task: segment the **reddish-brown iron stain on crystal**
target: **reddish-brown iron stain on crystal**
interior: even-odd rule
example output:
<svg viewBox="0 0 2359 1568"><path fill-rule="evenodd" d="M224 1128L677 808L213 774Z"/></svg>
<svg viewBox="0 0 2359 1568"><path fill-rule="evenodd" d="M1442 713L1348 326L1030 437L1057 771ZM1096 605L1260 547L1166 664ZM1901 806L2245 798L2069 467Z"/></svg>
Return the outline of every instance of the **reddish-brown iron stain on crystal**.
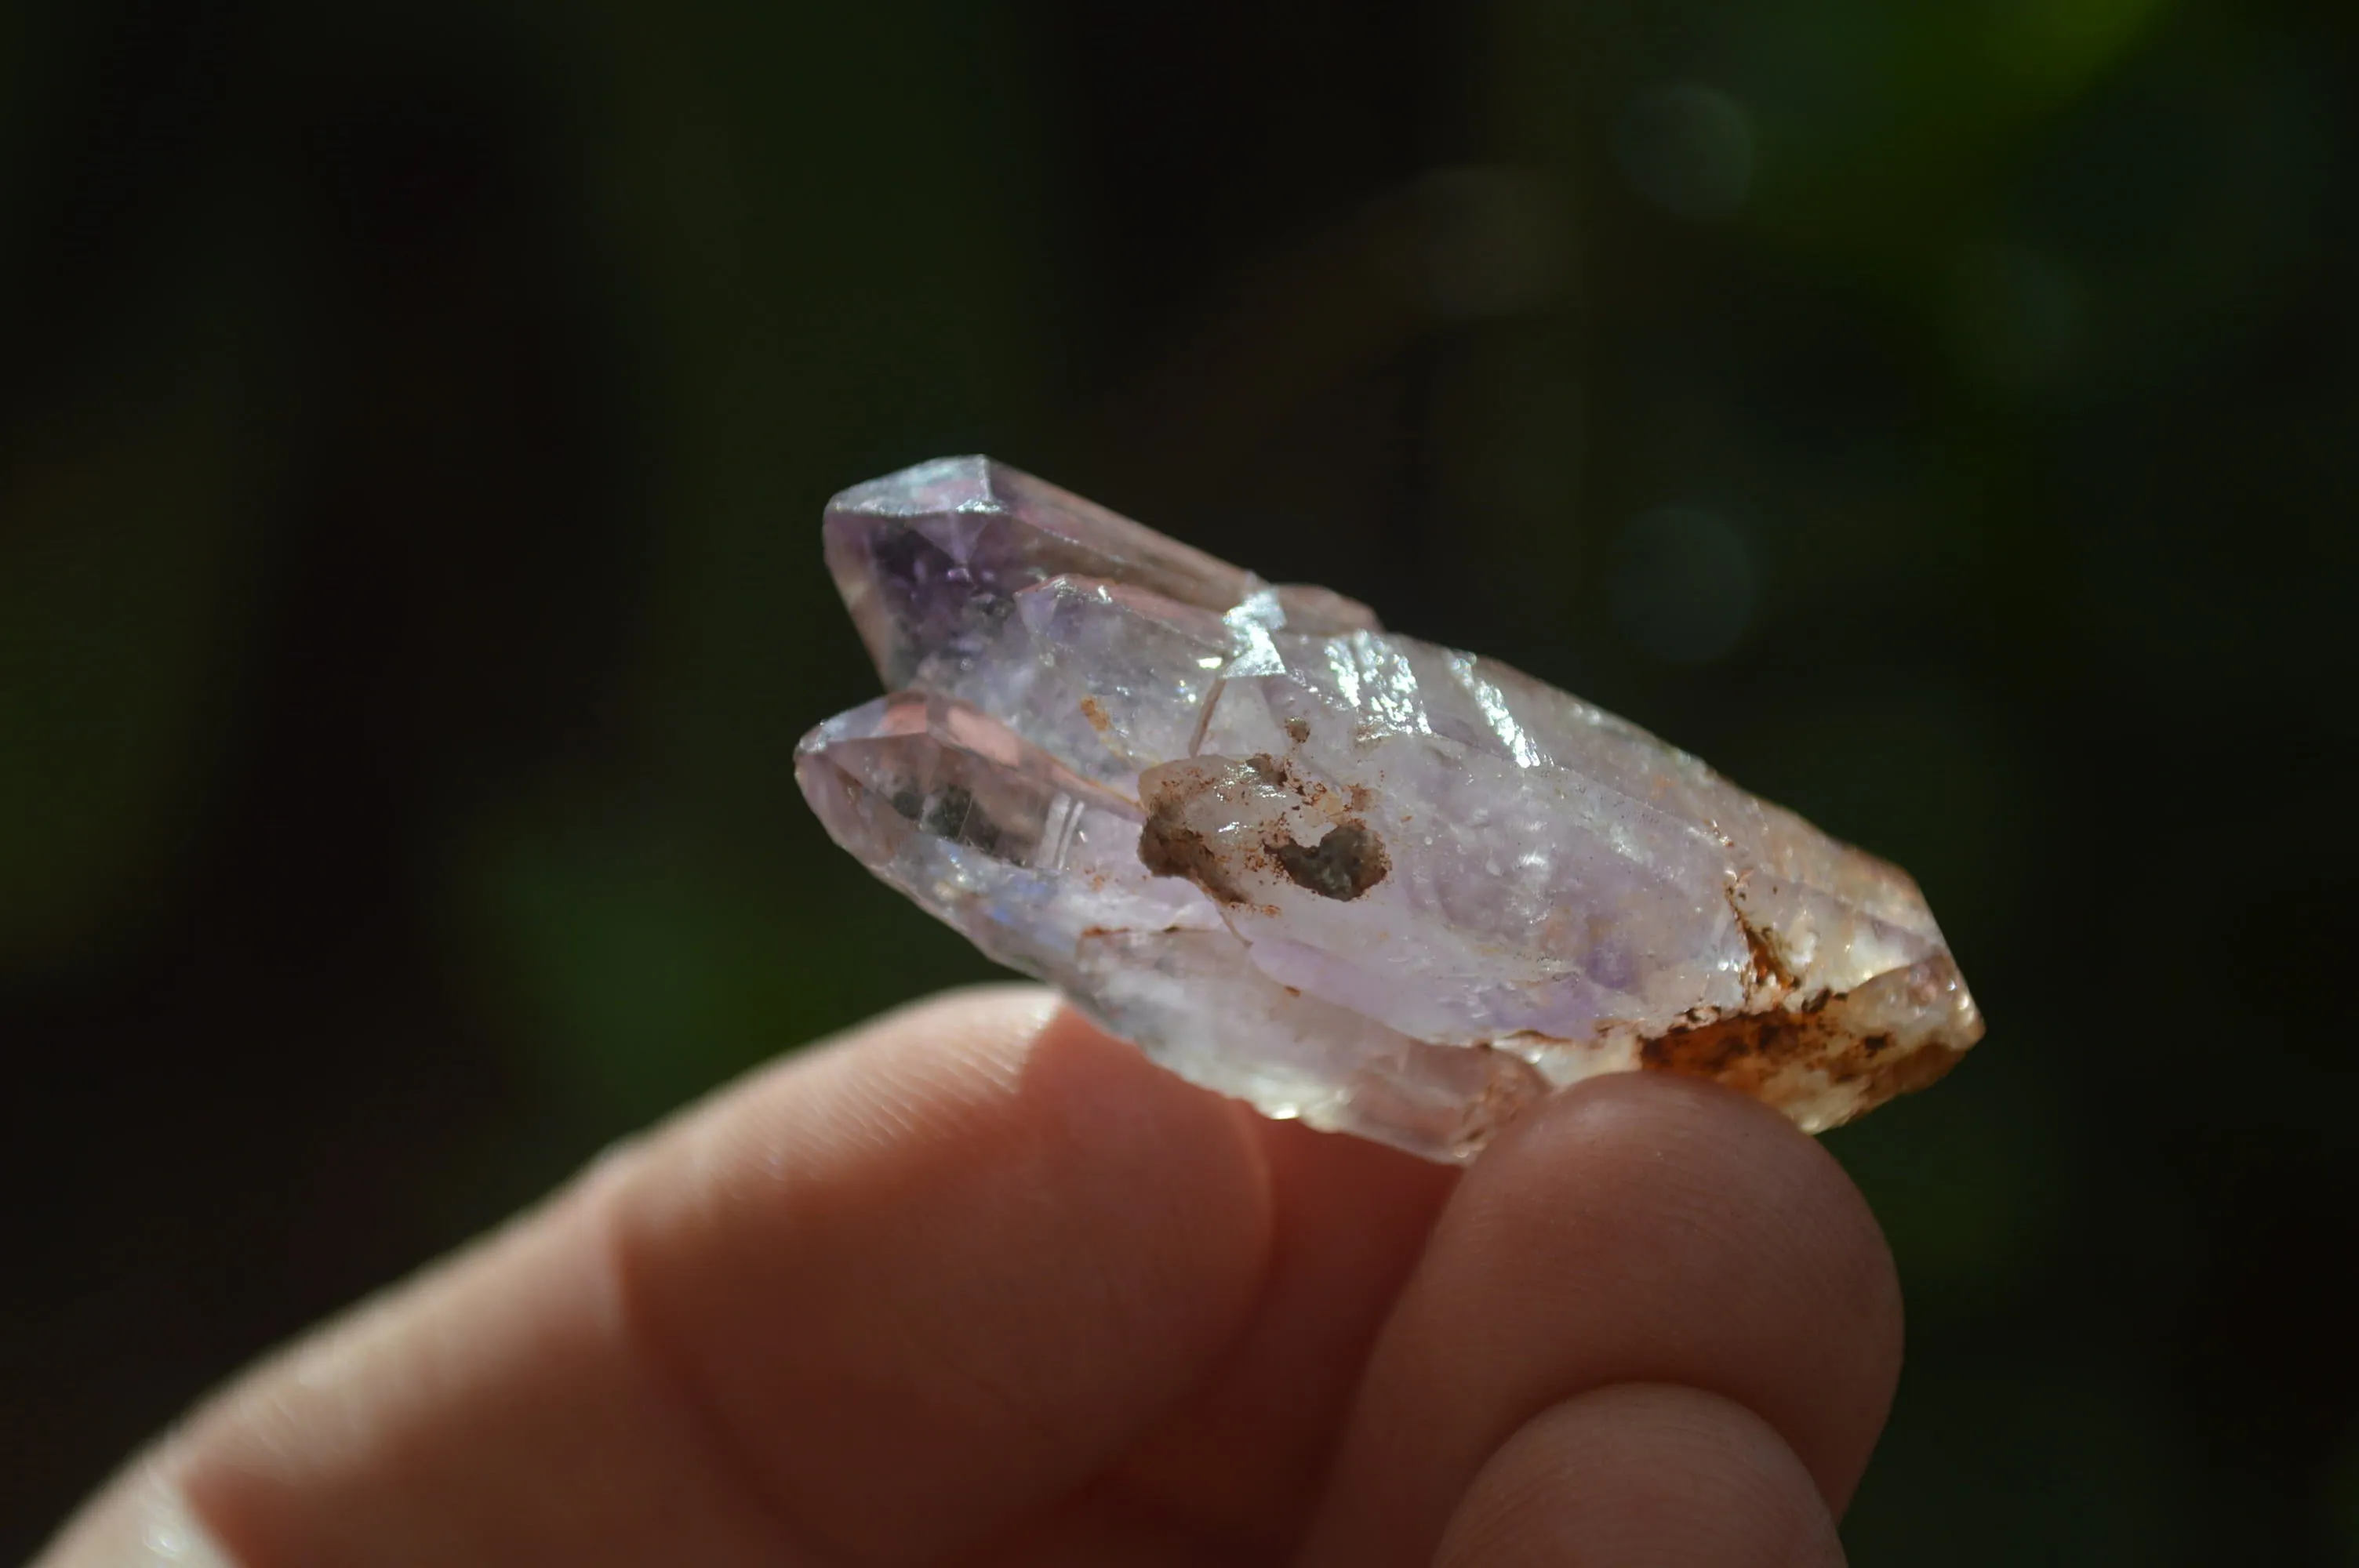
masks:
<svg viewBox="0 0 2359 1568"><path fill-rule="evenodd" d="M1775 1105L1783 1098L1773 1081L1788 1065L1805 1064L1836 1084L1859 1085L1861 1111L1896 1096L1922 1088L1944 1076L1963 1053L1931 1042L1899 1055L1888 1055L1895 1043L1888 1033L1852 1038L1826 1016L1827 1004L1843 1000L1815 993L1790 1010L1714 1017L1694 1009L1686 1016L1698 1020L1640 1043L1640 1058L1644 1067L1714 1081Z"/></svg>
<svg viewBox="0 0 2359 1568"><path fill-rule="evenodd" d="M1284 878L1320 896L1346 902L1358 898L1390 874L1390 859L1380 838L1364 821L1348 816L1337 821L1315 844L1304 845L1284 832L1261 839L1218 844L1184 820L1189 804L1221 786L1220 779L1199 775L1168 780L1147 791L1141 802L1149 814L1140 835L1139 860L1153 875L1186 877L1221 904L1252 903L1243 886L1250 880ZM1245 765L1261 784L1289 790L1308 806L1318 806L1335 794L1326 784L1299 778L1286 762L1265 752L1245 758ZM1257 905L1272 916L1279 913L1276 906Z"/></svg>
<svg viewBox="0 0 2359 1568"><path fill-rule="evenodd" d="M1235 880L1235 871L1219 846L1183 819L1190 802L1219 788L1219 779L1199 775L1169 778L1146 793L1141 801L1148 815L1140 835L1138 853L1141 862L1152 875L1182 877L1193 882L1217 903L1233 906L1251 902ZM1259 773L1266 764L1273 773L1276 766L1266 756L1256 756L1248 762Z"/></svg>
<svg viewBox="0 0 2359 1568"><path fill-rule="evenodd" d="M1343 902L1353 901L1384 880L1392 867L1382 839L1362 820L1345 816L1314 844L1304 845L1287 835L1268 839L1263 847L1288 880L1317 895ZM1326 783L1299 777L1289 762L1257 754L1247 762L1266 782L1288 789L1308 806L1318 807L1335 794ZM1353 810L1361 809L1367 792L1356 784L1346 797ZM1300 724L1307 737L1308 720L1295 719L1288 725Z"/></svg>
<svg viewBox="0 0 2359 1568"><path fill-rule="evenodd" d="M1193 882L1216 902L1224 904L1240 904L1249 901L1232 881L1216 847L1199 832L1178 820L1176 814L1158 813L1150 816L1140 835L1139 859L1152 875L1182 877Z"/></svg>
<svg viewBox="0 0 2359 1568"><path fill-rule="evenodd" d="M1747 993L1772 989L1781 993L1791 989L1796 982L1795 975L1776 945L1774 929L1755 925L1743 907L1744 892L1741 883L1728 887L1725 898L1749 953L1745 979Z"/></svg>
<svg viewBox="0 0 2359 1568"><path fill-rule="evenodd" d="M1310 727L1308 719L1298 717L1287 720L1284 727L1290 740L1299 744L1309 741L1310 734Z"/></svg>

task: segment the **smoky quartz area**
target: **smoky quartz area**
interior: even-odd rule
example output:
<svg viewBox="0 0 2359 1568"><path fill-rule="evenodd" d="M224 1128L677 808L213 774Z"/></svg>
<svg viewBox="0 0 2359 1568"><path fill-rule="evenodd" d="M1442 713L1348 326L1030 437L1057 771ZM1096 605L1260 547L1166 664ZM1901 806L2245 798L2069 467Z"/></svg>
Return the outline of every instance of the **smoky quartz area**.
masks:
<svg viewBox="0 0 2359 1568"><path fill-rule="evenodd" d="M1292 883L1325 898L1346 902L1359 898L1385 879L1391 866L1381 838L1366 824L1350 820L1335 826L1314 844L1306 847L1289 837L1277 837L1240 849L1225 849L1170 814L1151 816L1139 834L1139 860L1152 875L1186 877L1220 903L1234 904L1249 902L1232 873L1273 865Z"/></svg>
<svg viewBox="0 0 2359 1568"><path fill-rule="evenodd" d="M1299 772L1288 760L1257 752L1236 763L1209 771L1187 771L1160 778L1141 791L1149 814L1139 836L1138 860L1152 875L1186 878L1223 906L1261 903L1246 890L1267 887L1277 878L1325 899L1351 903L1386 880L1392 864L1382 838L1364 818L1334 816L1336 805L1347 797ZM1260 831L1245 831L1238 823L1215 824L1233 814L1219 808L1256 794L1303 807L1325 825L1323 832L1281 816ZM1285 728L1290 736L1305 727L1298 720ZM1347 798L1364 801L1364 790Z"/></svg>

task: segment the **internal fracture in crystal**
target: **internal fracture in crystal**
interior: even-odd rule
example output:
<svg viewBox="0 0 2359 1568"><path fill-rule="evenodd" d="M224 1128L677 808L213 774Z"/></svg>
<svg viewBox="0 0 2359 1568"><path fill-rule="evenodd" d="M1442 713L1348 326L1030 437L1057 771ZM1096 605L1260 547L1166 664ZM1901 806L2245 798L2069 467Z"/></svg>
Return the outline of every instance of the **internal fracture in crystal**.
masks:
<svg viewBox="0 0 2359 1568"><path fill-rule="evenodd" d="M1435 1160L1466 1160L1536 1097L1596 1074L1647 1068L1711 1078L1759 1098L1816 1132L1939 1077L1982 1033L1982 1021L1922 896L1905 872L1752 795L1647 731L1496 662L1386 631L1367 608L1323 589L1276 586L1027 475L978 456L927 462L836 496L823 524L827 563L890 694L821 724L798 748L799 785L830 834L872 870L1004 964L1054 984L1097 1021L1183 1076L1279 1117L1376 1139Z"/></svg>

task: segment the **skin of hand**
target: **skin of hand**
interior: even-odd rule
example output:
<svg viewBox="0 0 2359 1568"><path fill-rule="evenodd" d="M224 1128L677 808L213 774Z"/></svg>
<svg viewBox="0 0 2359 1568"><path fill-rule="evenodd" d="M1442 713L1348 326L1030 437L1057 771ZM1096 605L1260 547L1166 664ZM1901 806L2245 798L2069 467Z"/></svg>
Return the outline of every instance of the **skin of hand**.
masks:
<svg viewBox="0 0 2359 1568"><path fill-rule="evenodd" d="M1830 1155L1766 1108L1712 1087L1645 1074L1592 1080L1530 1112L1464 1173L1259 1116L1173 1077L1031 988L992 988L908 1008L756 1076L611 1152L541 1206L266 1361L199 1409L82 1510L36 1568L234 1563L245 1568L531 1563L1130 1568L1622 1565L1713 1568L1840 1563L1835 1525L1884 1421L1900 1360L1900 1301L1887 1250L1864 1203Z"/></svg>

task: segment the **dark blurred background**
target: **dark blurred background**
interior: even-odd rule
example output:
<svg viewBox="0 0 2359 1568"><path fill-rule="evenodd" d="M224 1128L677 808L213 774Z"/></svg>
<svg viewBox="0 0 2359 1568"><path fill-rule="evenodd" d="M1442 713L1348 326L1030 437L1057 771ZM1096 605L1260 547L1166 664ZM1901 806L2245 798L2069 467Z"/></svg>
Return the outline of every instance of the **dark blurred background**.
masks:
<svg viewBox="0 0 2359 1568"><path fill-rule="evenodd" d="M1516 0L1156 5L484 0L15 0L0 16L0 1558L19 1556L138 1439L260 1349L482 1227L626 1130L789 1045L985 966L824 840L788 777L798 733L874 688L819 562L816 519L832 490L929 455L985 449L1281 579L1320 579L1377 604L1393 626L1497 654L1634 718L1920 875L1993 1023L1953 1079L1830 1140L1886 1223L1909 1293L1912 1359L1889 1434L1845 1532L1860 1564L2359 1563L2359 1076L2350 1026L2359 404L2359 13L2339 0Z"/></svg>

